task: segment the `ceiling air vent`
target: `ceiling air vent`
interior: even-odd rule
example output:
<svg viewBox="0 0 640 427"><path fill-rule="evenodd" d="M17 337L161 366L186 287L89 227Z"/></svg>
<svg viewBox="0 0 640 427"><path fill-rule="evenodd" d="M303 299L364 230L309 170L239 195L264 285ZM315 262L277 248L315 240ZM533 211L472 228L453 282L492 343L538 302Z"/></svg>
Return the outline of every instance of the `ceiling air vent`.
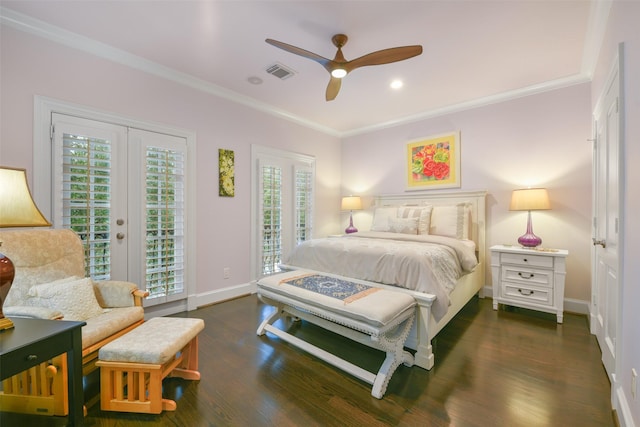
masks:
<svg viewBox="0 0 640 427"><path fill-rule="evenodd" d="M279 63L276 63L266 69L267 73L271 74L283 80L287 79L295 74L295 71L287 67L286 67Z"/></svg>

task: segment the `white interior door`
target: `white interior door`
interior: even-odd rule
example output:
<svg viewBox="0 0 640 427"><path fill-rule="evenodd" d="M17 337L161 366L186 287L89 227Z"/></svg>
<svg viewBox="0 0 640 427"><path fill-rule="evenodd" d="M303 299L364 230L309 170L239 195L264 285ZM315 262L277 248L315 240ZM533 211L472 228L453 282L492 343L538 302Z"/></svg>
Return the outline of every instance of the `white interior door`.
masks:
<svg viewBox="0 0 640 427"><path fill-rule="evenodd" d="M593 160L593 263L592 286L591 330L595 335L601 348L603 363L613 386L615 384L617 343L619 319L619 262L621 255L620 237L622 233L619 220L620 206L620 181L622 165L620 151L620 91L619 60L617 60L594 112L594 130L595 134Z"/></svg>

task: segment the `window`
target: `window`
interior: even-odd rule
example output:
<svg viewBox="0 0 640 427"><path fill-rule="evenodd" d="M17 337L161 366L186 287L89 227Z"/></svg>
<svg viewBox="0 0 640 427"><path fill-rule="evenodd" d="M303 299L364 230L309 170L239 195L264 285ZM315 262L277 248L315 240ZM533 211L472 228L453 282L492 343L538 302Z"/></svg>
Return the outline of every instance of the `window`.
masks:
<svg viewBox="0 0 640 427"><path fill-rule="evenodd" d="M309 156L261 147L252 146L252 157L257 173L252 184L252 215L255 219L252 231L252 264L256 277L260 277L281 271L280 266L295 245L312 237L313 229L312 213L313 209L315 170L315 159Z"/></svg>
<svg viewBox="0 0 640 427"><path fill-rule="evenodd" d="M145 217L146 243L146 290L150 292L150 298L164 297L184 292L184 156L182 152L158 147L146 147L146 212Z"/></svg>

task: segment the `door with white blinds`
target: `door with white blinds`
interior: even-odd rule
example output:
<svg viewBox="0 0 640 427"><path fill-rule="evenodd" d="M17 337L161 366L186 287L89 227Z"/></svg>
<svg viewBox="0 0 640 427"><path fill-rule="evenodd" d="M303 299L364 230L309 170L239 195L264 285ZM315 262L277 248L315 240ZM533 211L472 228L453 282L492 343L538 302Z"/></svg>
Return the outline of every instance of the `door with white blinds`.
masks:
<svg viewBox="0 0 640 427"><path fill-rule="evenodd" d="M265 150L253 147L253 155L257 172L254 185L254 213L256 220L251 222L256 225L252 232L254 244L254 263L256 270L256 276L260 277L281 271L280 266L290 251L299 243L312 237L315 169L315 161L312 157L269 149Z"/></svg>
<svg viewBox="0 0 640 427"><path fill-rule="evenodd" d="M71 228L81 237L85 250L85 266L87 275L96 279L129 280L151 293L144 305L152 305L186 298L185 273L185 190L186 138L173 136L54 113L52 117L52 138L53 144L52 169L53 217L55 227Z"/></svg>

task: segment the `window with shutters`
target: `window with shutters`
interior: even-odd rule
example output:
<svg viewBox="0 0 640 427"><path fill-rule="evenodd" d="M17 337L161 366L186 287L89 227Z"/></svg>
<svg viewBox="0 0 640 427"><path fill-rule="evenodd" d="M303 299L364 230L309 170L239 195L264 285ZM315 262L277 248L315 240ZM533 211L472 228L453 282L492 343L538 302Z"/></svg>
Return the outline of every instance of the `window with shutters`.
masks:
<svg viewBox="0 0 640 427"><path fill-rule="evenodd" d="M262 167L261 219L262 225L262 274L267 275L279 271L279 265L282 259L282 235L281 231L282 223L282 168L267 165Z"/></svg>
<svg viewBox="0 0 640 427"><path fill-rule="evenodd" d="M252 185L252 214L256 219L252 231L252 252L254 256L252 263L256 276L260 277L281 271L281 265L289 252L299 243L312 237L313 225L312 217L314 193L315 161L314 157L262 147L252 146L252 156L257 172L255 181Z"/></svg>
<svg viewBox="0 0 640 427"><path fill-rule="evenodd" d="M158 147L146 147L146 214L146 290L150 292L150 298L169 296L184 291L184 156L182 152Z"/></svg>
<svg viewBox="0 0 640 427"><path fill-rule="evenodd" d="M83 242L85 253L85 270L87 276L97 279L110 279L111 275L110 248L109 237L111 232L110 228L111 208L111 175L112 171L111 162L112 155L111 144L108 140L64 133L63 137L62 156L63 175L62 180L62 227L71 229L77 233Z"/></svg>
<svg viewBox="0 0 640 427"><path fill-rule="evenodd" d="M295 207L296 229L296 245L312 237L312 232L313 191L313 172L308 168L295 167Z"/></svg>

